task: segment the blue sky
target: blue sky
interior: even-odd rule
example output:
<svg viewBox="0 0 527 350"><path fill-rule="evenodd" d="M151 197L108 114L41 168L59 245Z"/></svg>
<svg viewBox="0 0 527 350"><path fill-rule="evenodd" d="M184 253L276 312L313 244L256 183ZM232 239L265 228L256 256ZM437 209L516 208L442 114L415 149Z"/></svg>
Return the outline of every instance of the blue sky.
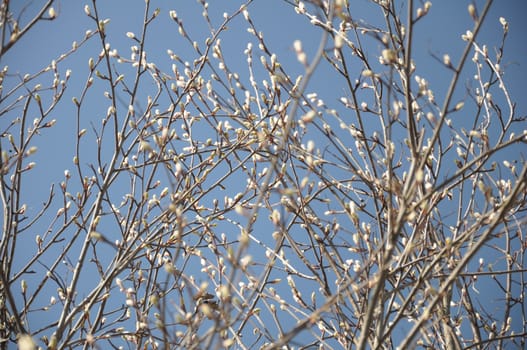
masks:
<svg viewBox="0 0 527 350"><path fill-rule="evenodd" d="M20 44L3 58L2 65L9 65L10 71L21 73L42 69L60 54L70 49L73 41L81 42L86 30L94 30L94 23L84 15L83 5L75 2L59 1L56 8L59 15L55 21L44 21L21 40ZM472 26L465 5L455 0L435 1L432 8L420 30L416 31L414 51L419 59L418 71L436 86L435 91L438 96L445 92L449 77L430 56L430 52L441 57L445 53L449 53L454 63L463 47L461 35ZM303 70L296 60L292 45L294 40L301 39L309 57L316 49L321 34L304 19L294 13L291 7L279 0L253 1L249 9L251 16L264 35L281 62L292 76L302 74ZM499 44L501 28L498 17L505 17L510 25L504 62L506 66L505 80L508 84L519 114L527 114L527 108L522 102L523 82L527 80L527 70L524 66L527 49L522 38L527 31L527 24L523 17L525 4L520 0L506 2L496 1L490 12L481 34L481 42L487 43L491 49ZM169 3L152 1L152 8L159 7L162 12L159 20L152 26L147 47L148 57L162 69L169 70L171 66L165 50L171 49L185 59L194 59L187 43L182 40L167 13L171 9L177 10L187 30L197 38L205 39L208 35L198 4L194 1ZM143 13L143 2L114 1L100 4L101 17L111 19L108 29L109 41L122 55L129 57L131 42L125 35L129 31L139 34ZM96 40L92 40L75 55L59 65L59 70L72 69L71 86L66 93L67 101L77 94L80 87L73 85L83 83L88 74L87 57L96 57L100 49ZM240 74L247 74L243 52L251 37L246 31L242 19L233 20L232 26L222 37L223 46L228 54L228 61L240 66ZM323 64L315 75L308 89L317 92L325 101L338 100L340 93L327 75ZM62 137L53 137L53 143L46 139L45 144L49 149L47 161L64 161L64 143L69 139ZM238 2L233 2L226 6L224 2L212 2L210 8L212 23L219 24L223 20L222 14L238 8ZM357 17L378 22L378 14L372 12L372 6L365 0L352 1L352 7L357 9ZM73 118L64 117L57 118L59 125L51 133L62 134L61 130L69 130ZM62 177L62 170L53 166L41 170L57 172L52 178ZM23 17L27 20L36 8L30 6ZM374 58L378 53L379 47L371 47L369 51ZM66 115L72 111L73 106L64 106L62 114ZM473 69L468 67L467 72Z"/></svg>
<svg viewBox="0 0 527 350"><path fill-rule="evenodd" d="M50 117L57 119L57 125L35 139L35 144L40 148L36 157L38 171L28 175L25 196L31 200L28 204L29 213L35 214L49 191L50 184L63 181L65 169L72 169L75 139L75 107L71 100L78 96L88 76L88 57L96 57L101 49L97 38L92 38L73 55L57 65L63 77L67 69L71 70L70 82L62 103ZM464 44L460 36L473 26L466 9L466 2L457 0L434 1L430 12L422 23L417 24L414 48L417 65L417 74L429 80L440 102L445 94L450 77L447 70L432 58L431 54L441 57L447 52L456 63ZM10 73L18 72L22 77L26 72L33 73L45 67L61 53L70 50L73 41L81 42L87 30L94 30L94 24L84 13L84 2L59 1L55 7L58 17L53 21L43 21L1 60L0 66L9 66ZM314 54L322 34L300 16L295 14L291 6L280 0L254 0L249 7L249 12L257 28L263 32L267 43L287 72L293 77L302 74L304 69L297 61L293 46L295 40L301 40L309 58ZM487 18L480 36L480 42L487 43L491 53L501 40L500 16L506 18L510 28L505 49L505 80L509 87L513 101L517 102L517 115L527 115L527 103L524 98L527 78L525 35L527 31L525 16L527 6L523 0L496 1ZM172 62L166 52L171 50L190 62L196 58L189 44L178 35L177 27L169 17L169 10L175 10L189 33L201 46L210 33L201 15L201 8L196 1L151 1L152 7L162 10L148 33L146 49L149 61L154 62L163 71L170 72ZM124 57L129 57L133 41L125 34L130 31L140 36L144 7L144 1L116 0L98 3L100 17L112 19L107 26L108 42ZM257 47L253 36L246 32L246 24L241 16L229 23L229 29L222 34L222 48L227 62L240 73L242 82L248 85L248 73L244 51L250 41ZM99 127L108 107L108 102L96 82L82 110L82 127L88 129L88 135L82 143L87 161L95 157L89 150L95 147L92 126ZM335 78L328 64L323 62L308 85L307 92L317 92L327 105L339 106L339 100L345 93L345 86ZM353 15L375 25L382 23L382 19L367 0L351 0ZM218 26L223 20L222 13L231 14L239 8L241 1L211 1L209 11L213 25ZM458 100L466 98L464 87L470 83L474 70L469 63L455 96ZM372 60L377 60L382 47L371 40L365 48ZM138 106L146 105L146 95L153 91L154 85L140 85L144 92L139 94ZM41 2L35 2L27 8L22 18L27 21ZM4 129L11 120L11 115L0 117L0 129ZM268 74L255 68L256 79L269 79ZM513 160L525 156L525 149L518 146L518 154L510 155ZM126 74L134 72L128 67L118 67ZM231 191L235 192L236 182L245 180L234 178ZM266 226L257 226L257 230L266 234ZM480 291L485 295L492 297L492 291ZM254 252L256 256L264 260L260 252ZM14 5L13 11L19 13L14 6L22 6L20 2ZM34 237L27 237L27 242L34 242ZM357 65L356 75L363 69ZM86 289L91 285L86 279ZM21 255L20 263L26 260Z"/></svg>

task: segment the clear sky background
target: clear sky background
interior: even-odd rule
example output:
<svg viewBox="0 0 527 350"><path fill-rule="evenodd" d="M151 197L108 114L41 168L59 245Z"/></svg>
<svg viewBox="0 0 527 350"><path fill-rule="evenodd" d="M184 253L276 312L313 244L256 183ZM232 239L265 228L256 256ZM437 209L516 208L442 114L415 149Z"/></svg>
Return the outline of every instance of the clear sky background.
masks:
<svg viewBox="0 0 527 350"><path fill-rule="evenodd" d="M71 100L79 94L88 75L88 58L97 56L101 49L97 39L93 38L76 53L59 64L58 68L62 75L71 68L71 77L63 102L52 114L58 125L34 141L39 148L36 170L26 178L29 186L25 187L29 213L36 213L49 192L50 184L63 181L65 169L71 169L75 140L75 107ZM438 100L442 100L451 77L431 55L443 56L447 52L456 63L465 43L460 36L473 26L467 11L467 2L456 0L436 0L425 20L419 23L414 48L418 64L417 74L426 78L433 87ZM55 20L42 22L2 59L0 66L9 66L10 73L34 73L45 67L60 54L70 49L74 41L80 42L88 30L94 30L94 24L84 13L85 1L59 1L55 7L58 16ZM503 17L508 21L510 29L505 48L505 78L517 107L516 114L527 115L527 103L525 97L525 86L527 79L527 48L525 39L527 32L527 3L523 0L497 0L491 10L478 40L487 44L491 53L501 40L501 25L498 18ZM318 46L321 33L310 25L305 18L294 13L293 7L280 0L254 0L248 9L256 27L260 29L286 71L294 77L303 73L303 67L298 63L293 48L293 40L301 40L310 58ZM177 27L169 17L169 10L176 10L190 35L202 45L210 33L201 15L201 7L194 0L152 1L152 7L161 9L160 17L151 27L146 40L148 61L155 62L160 70L170 72L172 63L167 54L168 48L190 62L196 58L189 46L177 33ZM100 17L112 19L107 26L108 42L124 57L129 57L133 41L126 36L127 31L140 35L145 1L112 0L98 2ZM229 30L222 34L223 51L232 68L237 67L243 82L249 85L246 57L243 53L249 41L254 43L254 37L247 33L246 24L241 16L230 23ZM307 92L316 91L327 104L337 106L345 87L331 77L327 63L322 63L307 88ZM109 106L101 91L92 94L83 109L83 127L91 129L90 122L98 127ZM209 10L212 22L217 27L223 20L222 14L235 12L242 2L235 0L211 0ZM383 19L366 0L350 0L354 16L372 24L378 23ZM469 63L455 97L462 99L466 97L464 86L469 83L475 69ZM26 8L22 18L23 22L32 17L41 1L34 1ZM382 48L371 44L366 51L375 60ZM85 152L95 145L92 134L85 138ZM4 128L12 119L10 115L0 117L0 130ZM527 152L518 146L518 154L511 154L512 159L521 159ZM146 105L146 94L153 86L143 86L145 93L138 95ZM34 237L28 237L26 243L32 247L23 253L33 250ZM493 299L492 290L482 290L483 295ZM15 1L13 7L26 5L26 1ZM268 79L267 73L259 72L257 78ZM123 66L122 72L132 72ZM266 227L259 227L263 235ZM476 1L478 7L484 2ZM21 12L13 8L13 13ZM20 263L26 260L21 256Z"/></svg>
<svg viewBox="0 0 527 350"><path fill-rule="evenodd" d="M94 23L84 15L84 2L68 1L59 1L57 8L58 17L55 21L42 22L30 33L24 37L18 46L4 57L2 65L8 65L11 72L33 72L44 67L60 53L69 50L74 41L80 42L87 30L94 30ZM430 55L430 52L441 57L444 53L449 53L454 63L465 45L460 36L472 26L465 2L453 0L434 1L432 8L417 35L414 50L419 60L418 72L434 84L437 95L445 91L450 77ZM308 54L316 50L320 34L302 17L295 14L292 7L279 0L255 0L249 8L251 16L277 54L280 61L292 75L303 73L303 69L297 61L292 46L294 40L301 39ZM501 36L499 17L506 18L510 26L504 61L507 65L505 79L509 86L519 114L525 114L527 108L523 102L524 83L527 79L526 63L527 47L524 42L527 26L524 15L527 6L523 0L495 1L481 33L480 40L488 44L492 51L499 43ZM147 47L149 60L156 63L162 70L169 70L171 64L165 51L170 48L184 59L193 60L192 51L177 33L177 28L169 18L168 11L175 8L192 37L204 39L210 34L201 16L201 10L196 1L152 1L152 8L161 8L160 19L152 26ZM125 36L130 31L139 34L142 23L144 2L117 0L98 3L102 17L111 19L108 29L109 43L125 57L129 57L132 41ZM73 142L75 136L62 133L71 128L74 118L67 117L75 110L73 106L63 106L55 113L59 126L49 131L63 137L42 137L45 147L40 151L49 155L45 161L51 166L43 167L39 176L48 179L61 179L64 162L72 157L63 150L68 149L68 141ZM246 31L246 26L240 17L232 23L230 29L222 35L223 46L230 62L238 63L240 75L247 74L246 61L243 51L253 38ZM78 93L88 74L88 57L96 57L100 49L96 40L91 40L80 52L59 65L63 73L67 68L72 70L71 85L65 94L68 101ZM307 90L316 91L325 101L337 101L341 92L327 76L323 66L316 74ZM219 26L224 12L230 13L239 8L240 1L210 1L211 21ZM365 0L353 0L351 6L356 9L356 17L375 23L382 19ZM22 18L31 18L36 10L36 6L28 6ZM371 47L370 54L373 58L378 53L379 47ZM22 6L25 2L21 1L14 4Z"/></svg>

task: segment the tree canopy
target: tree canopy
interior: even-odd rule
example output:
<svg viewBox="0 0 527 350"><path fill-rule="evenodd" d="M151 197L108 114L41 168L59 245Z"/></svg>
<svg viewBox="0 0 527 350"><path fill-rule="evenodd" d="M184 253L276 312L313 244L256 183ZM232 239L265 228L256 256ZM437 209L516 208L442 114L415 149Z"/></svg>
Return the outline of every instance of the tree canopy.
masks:
<svg viewBox="0 0 527 350"><path fill-rule="evenodd" d="M431 1L349 0L193 2L88 2L84 4L48 0L39 2L3 1L0 7L1 24L0 73L0 195L3 213L0 246L0 348L47 349L99 348L184 349L377 349L444 348L449 349L524 348L526 335L525 276L527 165L524 157L527 133L524 102L515 100L518 93L510 88L507 39L513 29L506 18L488 15L501 6L492 2L454 2L462 31L449 38L448 19L434 20ZM445 37L426 46L426 33Z"/></svg>

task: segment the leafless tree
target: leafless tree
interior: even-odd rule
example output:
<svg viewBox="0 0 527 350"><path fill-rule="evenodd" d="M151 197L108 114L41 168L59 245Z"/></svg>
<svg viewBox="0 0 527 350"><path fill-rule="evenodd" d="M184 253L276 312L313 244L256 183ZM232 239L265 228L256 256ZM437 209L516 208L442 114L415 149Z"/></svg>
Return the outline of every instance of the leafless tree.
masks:
<svg viewBox="0 0 527 350"><path fill-rule="evenodd" d="M478 35L493 1L469 3L463 52L429 53L415 45L414 35L432 10L430 1L370 0L379 18L375 25L362 20L360 10L349 0L286 1L282 7L311 24L319 33L318 51L309 54L300 41L288 43L296 65L283 63L252 18L252 0L227 14L209 13L207 2L200 0L203 23L188 23L173 10L156 9L153 0L145 1L141 32L114 32L100 2L94 0L83 8L92 25L68 52L58 52L52 63L34 60L45 68L11 71L7 66L0 71L0 174L2 213L0 304L0 343L3 350L18 344L20 349L125 348L157 349L262 348L378 349L441 348L453 349L524 348L527 328L525 296L526 162L521 153L527 142L525 118L517 113L504 78L504 49L510 25L501 17L501 43L492 48L479 41ZM29 21L23 19L29 8L8 0L1 2L1 58L31 45L22 39L45 21L52 26L61 15L59 1L47 0ZM76 122L68 134L75 143L63 153L74 158L59 181L42 175L50 154L42 155L35 145L50 136L63 117ZM194 56L183 57L161 37L171 64L149 61L148 47L157 22L169 19L173 33L186 41ZM224 52L221 41L233 21L242 21L252 36L244 52ZM310 87L321 69L337 87L326 101ZM447 91L436 91L435 75L422 70L423 60L431 61L450 81ZM126 34L132 53L120 53L110 42ZM67 62L75 56L87 62L84 72L70 72ZM47 197L35 197L34 185L48 188ZM247 63L243 70L231 60L241 54ZM206 37L192 36L196 26L209 31ZM82 84L72 84L72 76L83 77ZM492 302L483 290L494 289ZM291 68L304 70L301 75L291 74Z"/></svg>

